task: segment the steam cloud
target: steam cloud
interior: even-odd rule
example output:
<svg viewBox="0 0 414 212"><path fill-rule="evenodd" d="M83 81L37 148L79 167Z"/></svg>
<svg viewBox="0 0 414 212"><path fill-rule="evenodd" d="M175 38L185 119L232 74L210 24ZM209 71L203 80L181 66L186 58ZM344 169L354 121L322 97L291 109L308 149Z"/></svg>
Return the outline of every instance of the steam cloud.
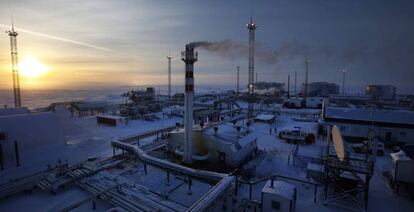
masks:
<svg viewBox="0 0 414 212"><path fill-rule="evenodd" d="M325 59L332 59L334 58L339 59L345 62L351 62L359 57L363 53L356 49L351 48L340 51L332 47L327 46L321 47L310 47L306 45L295 42L284 42L276 49L272 49L260 43L256 42L255 45L255 58L260 61L270 65L277 64L282 60L289 60L297 58L305 58L316 55ZM243 57L247 57L248 53L248 45L245 43L227 39L225 40L213 42L205 41L199 41L188 44L195 48L205 49L206 50L231 59Z"/></svg>

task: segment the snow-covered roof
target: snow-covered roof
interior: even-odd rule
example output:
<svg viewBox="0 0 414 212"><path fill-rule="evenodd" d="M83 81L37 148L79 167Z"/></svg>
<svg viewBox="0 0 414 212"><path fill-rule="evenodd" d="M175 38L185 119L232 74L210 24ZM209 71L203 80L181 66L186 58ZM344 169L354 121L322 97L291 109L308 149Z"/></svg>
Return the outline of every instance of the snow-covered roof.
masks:
<svg viewBox="0 0 414 212"><path fill-rule="evenodd" d="M113 119L117 120L124 119L124 117L114 115L104 114L100 114L95 117L98 117L110 119Z"/></svg>
<svg viewBox="0 0 414 212"><path fill-rule="evenodd" d="M276 181L276 179L273 183L273 188L271 185L271 180L268 180L266 184L263 188L262 193L269 193L281 196L287 199L292 200L294 199L295 191L295 186L293 186L293 185L283 181Z"/></svg>
<svg viewBox="0 0 414 212"><path fill-rule="evenodd" d="M394 153L390 153L390 155L393 161L412 161L413 159L408 156L404 151L400 150L399 152Z"/></svg>
<svg viewBox="0 0 414 212"><path fill-rule="evenodd" d="M256 115L255 119L265 121L269 121L273 119L274 119L274 115L268 114L261 114L257 116Z"/></svg>
<svg viewBox="0 0 414 212"><path fill-rule="evenodd" d="M325 119L339 119L354 120L372 122L370 121L377 122L397 124L405 124L414 125L414 112L405 110L393 110L377 109L355 108L330 107L329 107L327 107L325 111Z"/></svg>
<svg viewBox="0 0 414 212"><path fill-rule="evenodd" d="M17 107L15 108L4 108L0 109L0 116L16 115L21 114L25 114L30 113L30 110L28 108L24 107Z"/></svg>
<svg viewBox="0 0 414 212"><path fill-rule="evenodd" d="M9 116L0 116L0 127L1 131L7 133L8 137L8 141L18 141L20 146L21 146L22 150L35 147L39 145L47 145L52 144L63 143L65 139L63 128L56 115L56 114L49 112L44 112L40 113L21 114Z"/></svg>

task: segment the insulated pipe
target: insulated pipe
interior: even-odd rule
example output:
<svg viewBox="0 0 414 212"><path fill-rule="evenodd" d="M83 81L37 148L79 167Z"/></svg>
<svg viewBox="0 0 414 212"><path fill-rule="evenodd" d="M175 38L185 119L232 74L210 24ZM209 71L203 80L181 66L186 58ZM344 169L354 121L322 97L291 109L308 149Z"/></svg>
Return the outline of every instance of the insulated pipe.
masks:
<svg viewBox="0 0 414 212"><path fill-rule="evenodd" d="M202 197L187 210L192 212L205 211L209 205L210 205L223 194L224 191L235 181L235 177L233 176L227 176L220 181Z"/></svg>
<svg viewBox="0 0 414 212"><path fill-rule="evenodd" d="M190 207L188 211L203 211L213 202L222 195L225 190L235 181L235 177L227 174L220 173L194 169L183 166L167 161L150 156L140 149L140 148L133 145L115 140L111 142L112 146L128 151L136 155L140 160L144 162L166 170L175 172L187 175L197 178L219 181L219 182L194 204Z"/></svg>
<svg viewBox="0 0 414 212"><path fill-rule="evenodd" d="M111 142L111 145L117 148L125 150L136 155L139 159L145 163L164 169L177 173L185 174L199 179L206 179L208 180L219 181L229 175L220 173L201 170L198 170L183 166L167 161L150 156L138 147L133 145L115 140Z"/></svg>

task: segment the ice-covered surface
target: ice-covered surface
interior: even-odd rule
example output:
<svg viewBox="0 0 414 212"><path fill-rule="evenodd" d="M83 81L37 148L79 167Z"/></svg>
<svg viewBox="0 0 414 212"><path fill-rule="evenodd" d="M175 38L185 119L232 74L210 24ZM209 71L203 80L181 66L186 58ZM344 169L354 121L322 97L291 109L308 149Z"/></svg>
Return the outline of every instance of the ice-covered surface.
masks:
<svg viewBox="0 0 414 212"><path fill-rule="evenodd" d="M6 116L10 115L25 114L30 113L30 110L28 108L24 107L18 107L16 108L1 108L0 111L0 116Z"/></svg>

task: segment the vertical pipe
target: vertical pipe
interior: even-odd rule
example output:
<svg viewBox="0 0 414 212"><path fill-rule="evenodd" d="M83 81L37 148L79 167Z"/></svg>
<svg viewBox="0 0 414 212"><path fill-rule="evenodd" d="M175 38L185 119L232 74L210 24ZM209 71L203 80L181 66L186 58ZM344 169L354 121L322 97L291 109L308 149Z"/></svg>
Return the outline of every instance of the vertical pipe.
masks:
<svg viewBox="0 0 414 212"><path fill-rule="evenodd" d="M235 196L239 195L238 194L238 177L236 174L235 179Z"/></svg>
<svg viewBox="0 0 414 212"><path fill-rule="evenodd" d="M249 183L249 200L252 200L252 185L253 184Z"/></svg>
<svg viewBox="0 0 414 212"><path fill-rule="evenodd" d="M16 162L16 166L19 167L20 165L19 152L18 145L17 141L14 141L15 152Z"/></svg>
<svg viewBox="0 0 414 212"><path fill-rule="evenodd" d="M191 187L192 185L192 180L193 179L189 178L188 183L188 195L191 195L192 193Z"/></svg>

